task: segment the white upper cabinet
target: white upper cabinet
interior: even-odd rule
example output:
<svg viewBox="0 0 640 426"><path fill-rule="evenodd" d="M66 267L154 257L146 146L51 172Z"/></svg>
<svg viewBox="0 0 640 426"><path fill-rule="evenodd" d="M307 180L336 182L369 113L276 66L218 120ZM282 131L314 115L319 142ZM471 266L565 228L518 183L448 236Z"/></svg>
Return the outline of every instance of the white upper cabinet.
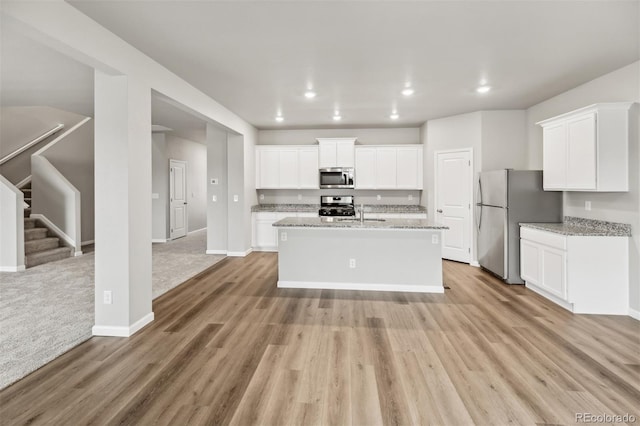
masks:
<svg viewBox="0 0 640 426"><path fill-rule="evenodd" d="M378 145L376 146L356 146L355 151L355 183L356 189L405 189L418 190L422 189L423 173L423 145Z"/></svg>
<svg viewBox="0 0 640 426"><path fill-rule="evenodd" d="M357 138L317 138L319 145L319 168L340 167L354 167L354 146Z"/></svg>
<svg viewBox="0 0 640 426"><path fill-rule="evenodd" d="M543 127L543 185L545 190L586 191L619 192L628 191L628 181L629 109L633 103L627 102L596 104L536 123Z"/></svg>
<svg viewBox="0 0 640 426"><path fill-rule="evenodd" d="M256 173L256 189L319 189L318 170L318 146L294 146L262 145L255 147Z"/></svg>

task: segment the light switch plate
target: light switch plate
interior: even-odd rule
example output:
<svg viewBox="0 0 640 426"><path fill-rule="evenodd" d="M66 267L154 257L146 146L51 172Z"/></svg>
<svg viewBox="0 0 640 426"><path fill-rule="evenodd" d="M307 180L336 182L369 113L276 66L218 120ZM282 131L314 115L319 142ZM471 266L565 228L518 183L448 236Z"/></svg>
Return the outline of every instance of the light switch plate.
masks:
<svg viewBox="0 0 640 426"><path fill-rule="evenodd" d="M219 183L219 179L217 178L212 178L210 181L212 185L218 185Z"/></svg>

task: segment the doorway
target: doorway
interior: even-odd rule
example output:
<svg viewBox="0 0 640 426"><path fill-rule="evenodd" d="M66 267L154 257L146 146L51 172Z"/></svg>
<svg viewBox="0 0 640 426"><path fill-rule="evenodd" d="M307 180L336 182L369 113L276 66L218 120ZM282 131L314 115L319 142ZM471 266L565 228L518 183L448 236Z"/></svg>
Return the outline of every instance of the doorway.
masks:
<svg viewBox="0 0 640 426"><path fill-rule="evenodd" d="M472 257L471 247L473 238L472 237L473 166L472 162L473 154L471 147L457 150L439 151L435 152L434 192L435 220L450 228L443 232L442 251L443 258L466 263L471 263Z"/></svg>
<svg viewBox="0 0 640 426"><path fill-rule="evenodd" d="M170 159L170 168L169 173L170 179L170 188L169 192L170 202L170 238L171 240L185 236L187 232L188 208L186 192L187 192L187 176L186 172L187 164L185 161Z"/></svg>

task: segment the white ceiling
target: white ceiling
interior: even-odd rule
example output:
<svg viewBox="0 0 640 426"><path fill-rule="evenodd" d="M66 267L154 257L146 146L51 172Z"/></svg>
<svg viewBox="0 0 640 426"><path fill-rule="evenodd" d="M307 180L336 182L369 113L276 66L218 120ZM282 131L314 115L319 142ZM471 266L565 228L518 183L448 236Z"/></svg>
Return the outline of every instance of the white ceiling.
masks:
<svg viewBox="0 0 640 426"><path fill-rule="evenodd" d="M329 1L123 1L83 0L70 3L258 128L290 128L415 126L433 118L479 110L525 108L640 59L640 1ZM494 89L486 95L478 95L474 90L483 78ZM412 84L416 94L405 99L400 93L406 81ZM302 94L310 84L319 95L308 101ZM344 119L338 124L330 118L337 107ZM392 109L396 107L401 119L393 121L388 118ZM278 124L273 119L279 110L286 120Z"/></svg>

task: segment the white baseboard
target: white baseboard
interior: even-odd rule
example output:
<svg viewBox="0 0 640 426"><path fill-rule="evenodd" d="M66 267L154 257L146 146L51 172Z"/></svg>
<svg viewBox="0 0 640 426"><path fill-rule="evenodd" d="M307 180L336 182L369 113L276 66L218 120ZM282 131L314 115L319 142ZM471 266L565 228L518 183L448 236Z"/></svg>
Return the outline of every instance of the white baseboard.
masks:
<svg viewBox="0 0 640 426"><path fill-rule="evenodd" d="M154 314L155 313L151 312L145 316L128 327L124 326L104 326L94 325L92 328L92 334L95 336L127 337L129 337L134 334L148 324L154 320Z"/></svg>
<svg viewBox="0 0 640 426"><path fill-rule="evenodd" d="M25 270L25 265L21 265L17 266L0 266L0 272L17 272Z"/></svg>
<svg viewBox="0 0 640 426"><path fill-rule="evenodd" d="M187 233L190 234L202 231L208 228L204 227L196 230L190 231Z"/></svg>
<svg viewBox="0 0 640 426"><path fill-rule="evenodd" d="M630 316L635 319L639 321L640 321L640 311L630 308L629 309L629 316Z"/></svg>
<svg viewBox="0 0 640 426"><path fill-rule="evenodd" d="M470 264L470 266L476 267L480 267L480 265L478 261L472 261L468 264Z"/></svg>
<svg viewBox="0 0 640 426"><path fill-rule="evenodd" d="M227 252L227 256L232 257L244 257L251 253L253 250L253 248L249 248L249 249L243 252L235 252L229 251Z"/></svg>
<svg viewBox="0 0 640 426"><path fill-rule="evenodd" d="M166 243L167 241L167 239L152 239L152 243Z"/></svg>
<svg viewBox="0 0 640 426"><path fill-rule="evenodd" d="M206 250L206 254L215 255L227 255L227 250Z"/></svg>
<svg viewBox="0 0 640 426"><path fill-rule="evenodd" d="M74 252L73 256L76 257L80 256L84 253L81 250L79 251L74 251Z"/></svg>
<svg viewBox="0 0 640 426"><path fill-rule="evenodd" d="M283 281L279 280L276 287L283 288L325 289L344 290L386 291L400 292L435 293L444 293L444 286L433 285L429 286L421 285L407 285L385 284L355 283L339 282L341 283L329 282L313 282L291 281Z"/></svg>
<svg viewBox="0 0 640 426"><path fill-rule="evenodd" d="M30 218L41 220L46 226L50 228L53 233L58 237L65 241L69 246L73 248L77 248L74 239L72 238L64 232L57 226L46 217L43 214L33 213L30 216Z"/></svg>
<svg viewBox="0 0 640 426"><path fill-rule="evenodd" d="M275 247L254 247L253 246L252 251L261 252L276 252L278 251L278 247L277 246Z"/></svg>

